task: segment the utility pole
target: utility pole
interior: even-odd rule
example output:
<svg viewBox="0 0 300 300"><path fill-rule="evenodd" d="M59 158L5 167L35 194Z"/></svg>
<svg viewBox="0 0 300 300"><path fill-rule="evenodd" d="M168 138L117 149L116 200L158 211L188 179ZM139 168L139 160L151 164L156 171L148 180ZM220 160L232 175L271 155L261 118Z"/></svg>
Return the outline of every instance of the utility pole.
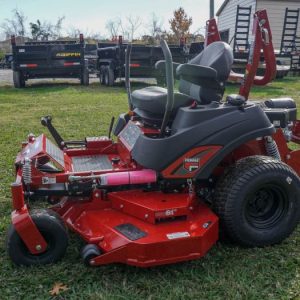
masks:
<svg viewBox="0 0 300 300"><path fill-rule="evenodd" d="M214 8L214 0L210 0L210 19L211 19L215 17Z"/></svg>

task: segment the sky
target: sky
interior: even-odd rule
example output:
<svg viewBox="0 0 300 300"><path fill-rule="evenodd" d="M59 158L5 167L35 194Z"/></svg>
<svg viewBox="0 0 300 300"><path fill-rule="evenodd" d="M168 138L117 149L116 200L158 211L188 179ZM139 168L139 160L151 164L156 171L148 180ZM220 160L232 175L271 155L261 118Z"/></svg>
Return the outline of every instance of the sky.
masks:
<svg viewBox="0 0 300 300"><path fill-rule="evenodd" d="M141 35L147 33L147 24L149 24L152 14L154 13L163 20L164 27L168 30L168 21L172 16L173 11L182 5L188 15L193 18L193 24L191 28L191 32L195 32L198 28L204 28L206 19L209 19L209 0L103 0L42 0L0 0L0 24L12 16L12 10L16 8L24 12L27 17L27 23L34 22L38 19L45 20L55 23L58 17L65 16L65 20L63 24L64 29L73 28L78 28L85 32L96 33L104 36L108 35L105 26L108 20L112 19L121 18L125 20L127 16L139 16L142 20L143 24L140 28L138 34ZM215 0L215 10L216 12L224 0Z"/></svg>

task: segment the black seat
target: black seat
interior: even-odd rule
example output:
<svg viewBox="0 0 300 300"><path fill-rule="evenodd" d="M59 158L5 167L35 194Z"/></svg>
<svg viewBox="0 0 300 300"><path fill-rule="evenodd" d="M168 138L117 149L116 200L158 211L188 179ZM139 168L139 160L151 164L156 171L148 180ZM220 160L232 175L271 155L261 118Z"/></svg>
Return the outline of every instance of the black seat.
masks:
<svg viewBox="0 0 300 300"><path fill-rule="evenodd" d="M187 64L202 66L214 69L217 73L216 78L222 87L229 76L233 62L233 52L230 46L223 42L215 42L207 47L198 55ZM147 88L137 90L132 93L132 103L135 109L135 112L143 118L148 116L148 122L152 117L157 120L164 114L167 101L167 89L159 87L145 87ZM208 104L214 101L220 101L223 96L223 92L208 87L197 85L186 80L180 79L179 92L174 93L174 99L173 114L175 114L178 108L190 105L196 100L200 104Z"/></svg>
<svg viewBox="0 0 300 300"><path fill-rule="evenodd" d="M167 101L167 89L161 87L151 86L141 89L137 90L132 93L132 102L134 107L143 110L147 111L154 114L162 114L164 113ZM192 98L187 95L183 94L179 92L174 92L174 105L173 110L177 110L179 107L186 106L190 105L192 102Z"/></svg>

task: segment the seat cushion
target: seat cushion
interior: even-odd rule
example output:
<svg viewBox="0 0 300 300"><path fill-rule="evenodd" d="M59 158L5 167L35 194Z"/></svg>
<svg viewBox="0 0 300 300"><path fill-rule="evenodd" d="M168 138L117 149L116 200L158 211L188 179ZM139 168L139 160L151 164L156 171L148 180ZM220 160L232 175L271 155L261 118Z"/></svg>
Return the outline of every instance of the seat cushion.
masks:
<svg viewBox="0 0 300 300"><path fill-rule="evenodd" d="M163 115L165 111L167 100L167 89L154 86L150 86L152 87L148 87L134 91L132 94L132 103L134 107L157 115ZM173 113L180 107L191 105L193 102L192 98L184 94L175 91L174 96L174 100Z"/></svg>

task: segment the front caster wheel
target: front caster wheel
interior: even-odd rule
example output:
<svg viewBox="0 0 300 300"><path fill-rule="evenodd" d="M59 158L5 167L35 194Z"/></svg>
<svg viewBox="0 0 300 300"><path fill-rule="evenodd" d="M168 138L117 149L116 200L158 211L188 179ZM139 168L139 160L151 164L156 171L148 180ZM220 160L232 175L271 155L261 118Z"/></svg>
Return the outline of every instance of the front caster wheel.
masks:
<svg viewBox="0 0 300 300"><path fill-rule="evenodd" d="M64 256L68 243L68 237L66 229L59 215L49 210L36 210L31 213L31 218L46 241L48 246L45 252L36 255L30 253L30 252L18 234L13 225L11 225L7 233L6 246L8 254L13 262L17 265L31 266L32 265L42 265L56 262Z"/></svg>
<svg viewBox="0 0 300 300"><path fill-rule="evenodd" d="M100 255L101 253L100 248L93 244L88 244L82 249L81 254L82 258L84 261L85 265L90 266L92 265L91 262L92 259Z"/></svg>
<svg viewBox="0 0 300 300"><path fill-rule="evenodd" d="M242 159L229 169L217 185L213 203L213 207L220 219L221 230L232 240L242 245L250 247L261 247L279 243L289 236L293 231L299 222L300 216L300 180L296 173L286 164L269 157L259 156L254 156Z"/></svg>

